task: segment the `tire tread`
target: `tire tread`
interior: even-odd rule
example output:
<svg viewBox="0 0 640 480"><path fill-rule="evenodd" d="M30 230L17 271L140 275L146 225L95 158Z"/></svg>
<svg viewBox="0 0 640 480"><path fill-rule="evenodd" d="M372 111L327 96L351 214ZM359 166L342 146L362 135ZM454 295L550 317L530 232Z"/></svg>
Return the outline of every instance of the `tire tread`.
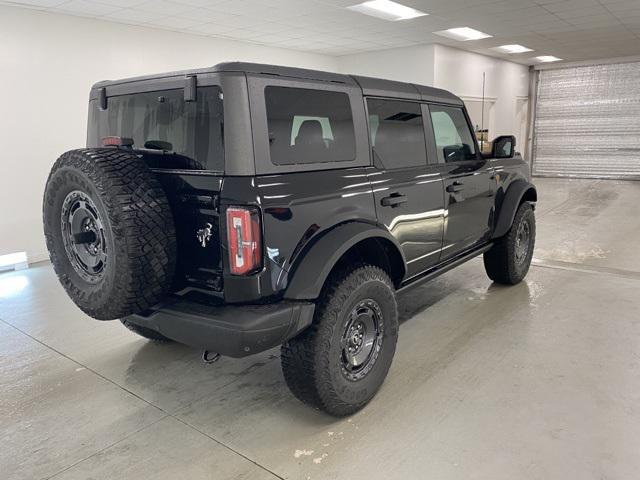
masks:
<svg viewBox="0 0 640 480"><path fill-rule="evenodd" d="M54 268L64 288L75 303L90 316L100 319L115 319L143 311L158 303L170 287L175 272L176 254L176 236L173 218L167 197L161 185L141 158L131 152L113 148L89 148L67 151L56 161L49 176L43 209L46 242ZM115 254L118 260L118 277L104 299L97 301L96 296L72 278L67 272L68 268L64 263L69 261L64 250L54 238L55 218L51 218L52 198L58 188L64 188L64 176L69 172L76 173L87 179L95 188L106 210L116 248Z"/></svg>
<svg viewBox="0 0 640 480"><path fill-rule="evenodd" d="M319 299L313 324L301 334L285 343L281 348L281 360L283 374L288 387L295 396L304 403L314 408L319 409L336 416L349 415L361 409L370 399L356 404L344 402L336 393L329 374L318 367L321 363L326 366L329 362L331 343L336 328L340 328L340 316L342 308L352 293L362 284L369 281L382 281L393 293L393 284L388 274L379 267L368 265L361 265L348 272L339 272L332 275L328 281ZM397 337L397 319L393 319L396 323L389 328L395 328ZM395 349L395 344L387 347Z"/></svg>
<svg viewBox="0 0 640 480"><path fill-rule="evenodd" d="M523 202L519 207L514 217L511 228L505 235L497 239L491 249L483 254L483 259L486 272L490 279L497 283L509 285L514 285L520 282L524 277L528 271L530 258L524 270L519 270L515 262L515 244L517 232L517 227L524 217L528 215L533 215L533 210L531 204L527 202ZM531 257L535 241L535 223L532 222L532 243L530 247L529 257Z"/></svg>

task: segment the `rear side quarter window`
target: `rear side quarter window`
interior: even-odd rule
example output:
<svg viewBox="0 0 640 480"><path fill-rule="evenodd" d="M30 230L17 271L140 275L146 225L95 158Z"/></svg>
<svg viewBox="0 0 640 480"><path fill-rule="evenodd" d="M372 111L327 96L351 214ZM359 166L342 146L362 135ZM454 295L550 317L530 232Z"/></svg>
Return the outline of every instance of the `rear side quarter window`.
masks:
<svg viewBox="0 0 640 480"><path fill-rule="evenodd" d="M354 161L356 155L354 125L349 97L346 93L340 92L289 87L267 86L265 90L265 98L271 162L275 165L289 165Z"/></svg>

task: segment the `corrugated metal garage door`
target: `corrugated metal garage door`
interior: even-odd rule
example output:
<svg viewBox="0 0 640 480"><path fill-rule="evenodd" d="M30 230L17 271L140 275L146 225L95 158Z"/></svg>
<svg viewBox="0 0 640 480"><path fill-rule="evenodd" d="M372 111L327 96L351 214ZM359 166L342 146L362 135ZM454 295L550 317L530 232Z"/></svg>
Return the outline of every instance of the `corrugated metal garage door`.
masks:
<svg viewBox="0 0 640 480"><path fill-rule="evenodd" d="M568 176L594 178L609 178L640 179L640 62L579 67L540 71L536 107L533 149L533 174L547 176Z"/></svg>

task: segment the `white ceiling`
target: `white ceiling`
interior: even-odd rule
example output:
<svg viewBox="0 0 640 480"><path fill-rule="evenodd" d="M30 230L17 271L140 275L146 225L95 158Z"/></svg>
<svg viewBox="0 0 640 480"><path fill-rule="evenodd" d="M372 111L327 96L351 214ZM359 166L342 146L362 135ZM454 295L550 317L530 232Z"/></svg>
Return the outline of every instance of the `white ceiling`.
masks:
<svg viewBox="0 0 640 480"><path fill-rule="evenodd" d="M228 38L259 44L333 55L339 55L429 43L439 43L528 64L534 63L530 58L537 55L552 55L571 61L640 55L640 0L397 0L404 4L421 10L431 15L410 20L391 22L350 11L344 8L364 0L78 0L0 0L0 4L32 8L64 14L98 18L104 20L202 35ZM491 34L493 38L467 42L460 42L433 35L433 31L466 26ZM536 51L515 55L501 54L489 49L504 44L522 44Z"/></svg>

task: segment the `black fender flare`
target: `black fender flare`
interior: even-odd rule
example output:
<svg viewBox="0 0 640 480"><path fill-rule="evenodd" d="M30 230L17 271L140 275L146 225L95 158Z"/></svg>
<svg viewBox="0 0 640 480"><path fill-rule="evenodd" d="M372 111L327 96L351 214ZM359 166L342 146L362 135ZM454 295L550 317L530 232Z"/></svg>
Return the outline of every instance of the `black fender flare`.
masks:
<svg viewBox="0 0 640 480"><path fill-rule="evenodd" d="M285 299L306 300L312 300L317 298L320 294L324 284L331 271L341 257L352 247L363 240L376 238L390 241L396 248L402 259L402 268L405 269L406 263L405 258L396 240L387 230L378 226L360 222L350 222L336 226L312 244L293 272L293 277L284 294Z"/></svg>
<svg viewBox="0 0 640 480"><path fill-rule="evenodd" d="M509 231L518 208L522 200L526 195L526 200L534 202L537 201L537 191L534 185L524 180L517 180L510 184L499 206L498 214L492 238L498 238L504 235Z"/></svg>

